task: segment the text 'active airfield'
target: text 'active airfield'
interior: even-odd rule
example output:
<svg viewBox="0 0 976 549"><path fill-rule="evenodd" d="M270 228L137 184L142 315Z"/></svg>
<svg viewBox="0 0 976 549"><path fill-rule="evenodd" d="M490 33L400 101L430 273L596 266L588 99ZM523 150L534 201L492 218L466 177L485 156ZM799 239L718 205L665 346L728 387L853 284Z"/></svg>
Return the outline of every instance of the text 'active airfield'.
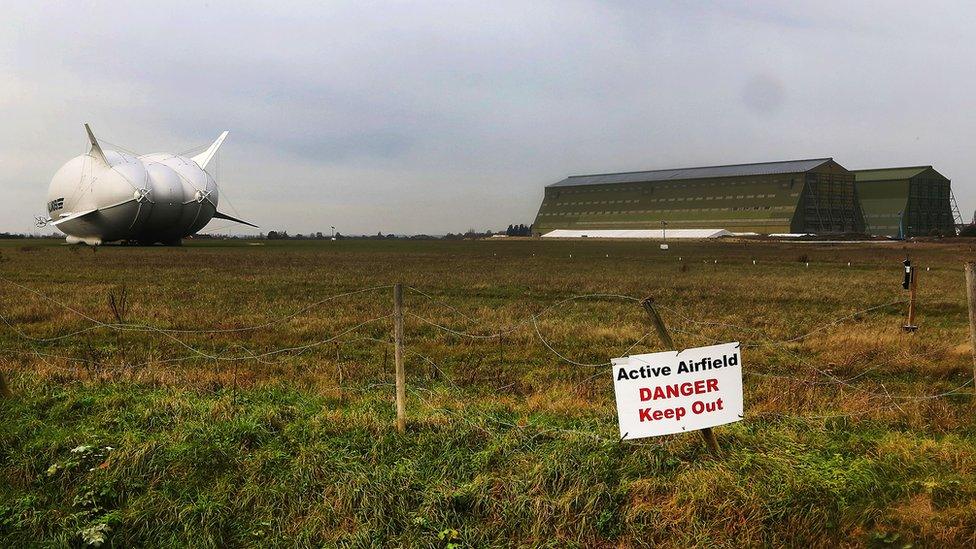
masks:
<svg viewBox="0 0 976 549"><path fill-rule="evenodd" d="M620 435L622 439L635 439L696 430L742 420L743 410L741 357L738 342L677 351L669 351L612 359L613 371Z"/></svg>

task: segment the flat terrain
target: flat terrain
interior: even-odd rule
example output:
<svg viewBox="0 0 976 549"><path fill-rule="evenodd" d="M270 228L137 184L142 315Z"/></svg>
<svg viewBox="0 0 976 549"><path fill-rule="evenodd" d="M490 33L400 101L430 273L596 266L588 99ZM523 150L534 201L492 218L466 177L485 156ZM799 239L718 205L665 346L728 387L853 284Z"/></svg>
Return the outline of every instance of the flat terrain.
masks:
<svg viewBox="0 0 976 549"><path fill-rule="evenodd" d="M667 253L649 242L494 240L486 241L193 242L181 248L102 247L96 251L62 246L56 241L0 241L0 366L14 395L0 403L0 546L77 545L102 539L110 545L221 546L663 546L833 545L860 546L972 546L976 541L976 430L963 261L976 258L973 240L920 243L834 244L755 242L673 242ZM608 358L661 349L636 298L653 296L680 347L735 340L743 342L746 420L716 429L723 454L710 457L696 434L619 442ZM408 430L400 436L393 425L392 283L405 284ZM907 293L901 288L901 261L908 252L920 267L918 333L903 333Z"/></svg>

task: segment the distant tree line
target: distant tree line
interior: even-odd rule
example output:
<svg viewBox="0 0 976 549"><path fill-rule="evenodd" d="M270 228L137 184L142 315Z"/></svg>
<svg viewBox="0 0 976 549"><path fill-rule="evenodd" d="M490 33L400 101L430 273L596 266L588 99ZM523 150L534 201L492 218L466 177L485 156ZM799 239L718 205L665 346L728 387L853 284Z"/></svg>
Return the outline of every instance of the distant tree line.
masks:
<svg viewBox="0 0 976 549"><path fill-rule="evenodd" d="M503 234L507 236L531 236L532 225L512 224L504 231L497 232L490 230L481 231L471 228L462 233L448 233L443 236L434 236L426 234L405 235L385 234L378 232L374 235L345 235L336 232L334 237L338 240L432 240L438 239L455 240L489 238L497 234ZM285 230L273 230L266 234L262 233L259 237L270 240L328 240L332 235L321 232L310 233L306 235L300 234L291 235Z"/></svg>
<svg viewBox="0 0 976 549"><path fill-rule="evenodd" d="M452 240L475 239L492 237L495 233L490 230L480 232L472 228L471 228L463 233L448 233L442 238L448 240Z"/></svg>
<svg viewBox="0 0 976 549"><path fill-rule="evenodd" d="M63 236L56 234L41 234L19 233L14 233L2 232L0 235L0 239L42 239L63 238Z"/></svg>
<svg viewBox="0 0 976 549"><path fill-rule="evenodd" d="M304 235L299 233L294 235L289 235L288 232L283 230L284 231L269 231L266 236L262 233L261 237L271 240L327 240L332 238L331 235L325 234L321 231ZM343 237L338 233L335 234L337 239Z"/></svg>

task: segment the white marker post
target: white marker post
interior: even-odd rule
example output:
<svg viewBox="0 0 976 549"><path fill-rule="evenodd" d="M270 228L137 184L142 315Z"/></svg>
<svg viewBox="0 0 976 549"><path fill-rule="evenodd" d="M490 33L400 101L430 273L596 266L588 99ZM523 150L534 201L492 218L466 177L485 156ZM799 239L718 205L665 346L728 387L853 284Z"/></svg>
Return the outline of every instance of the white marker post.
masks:
<svg viewBox="0 0 976 549"><path fill-rule="evenodd" d="M675 351L667 351L614 359L612 367L621 439L635 439L705 429L738 421L743 418L742 363L738 342Z"/></svg>

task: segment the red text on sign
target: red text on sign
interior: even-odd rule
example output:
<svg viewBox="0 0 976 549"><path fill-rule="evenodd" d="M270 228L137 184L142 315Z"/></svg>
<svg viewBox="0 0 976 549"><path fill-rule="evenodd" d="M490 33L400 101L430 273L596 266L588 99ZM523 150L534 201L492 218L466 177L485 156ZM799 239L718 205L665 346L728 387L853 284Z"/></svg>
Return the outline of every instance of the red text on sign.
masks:
<svg viewBox="0 0 976 549"><path fill-rule="evenodd" d="M714 378L708 379L662 386L657 386L652 389L644 387L639 389L641 401L656 400L660 399L673 398L681 396L690 396L696 394L701 394L714 391L718 391L718 380Z"/></svg>

